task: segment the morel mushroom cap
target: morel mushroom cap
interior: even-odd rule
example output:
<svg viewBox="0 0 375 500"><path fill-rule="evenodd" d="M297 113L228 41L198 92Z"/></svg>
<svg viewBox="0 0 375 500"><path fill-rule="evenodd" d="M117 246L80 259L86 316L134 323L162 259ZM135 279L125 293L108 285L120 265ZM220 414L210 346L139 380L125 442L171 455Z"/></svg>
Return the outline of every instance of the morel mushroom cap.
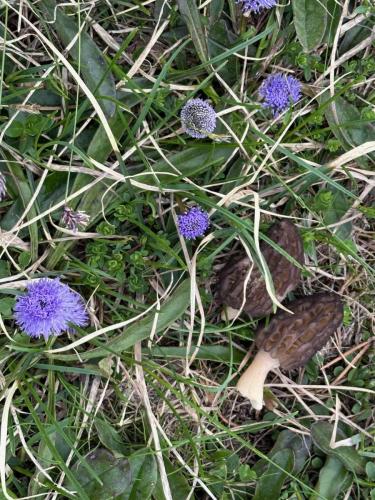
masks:
<svg viewBox="0 0 375 500"><path fill-rule="evenodd" d="M219 272L217 290L217 303L228 305L227 315L230 319L236 316L237 310L241 309L244 297L244 284L252 264L244 251L234 262L230 262ZM276 296L279 301L283 300L287 294L297 286L300 280L301 270L267 243L262 241L260 247L262 253L272 277ZM254 264L246 290L246 299L242 310L254 318L266 315L273 311L273 303L267 291L264 278L259 268ZM287 220L283 220L271 226L267 236L277 244L299 263L303 264L303 247L300 235L295 225Z"/></svg>
<svg viewBox="0 0 375 500"><path fill-rule="evenodd" d="M336 295L329 293L320 293L312 296L302 298L288 304L288 309L294 313L293 315L285 311L278 312L272 319L268 325L259 329L256 335L256 344L259 350L253 361L238 381L237 388L244 397L248 397L255 409L261 409L263 404L263 387L266 376L270 370L278 367L289 370L302 366L318 351L324 346L330 337L341 324L343 317L343 304Z"/></svg>

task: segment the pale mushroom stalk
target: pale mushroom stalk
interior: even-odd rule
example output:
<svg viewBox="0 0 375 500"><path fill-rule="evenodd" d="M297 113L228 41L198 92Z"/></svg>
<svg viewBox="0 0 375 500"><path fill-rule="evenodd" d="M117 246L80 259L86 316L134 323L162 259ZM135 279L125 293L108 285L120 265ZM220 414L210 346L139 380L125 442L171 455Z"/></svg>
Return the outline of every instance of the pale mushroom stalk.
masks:
<svg viewBox="0 0 375 500"><path fill-rule="evenodd" d="M278 359L274 358L267 352L261 349L256 355L251 364L242 375L239 380L236 387L243 397L249 398L254 409L259 410L263 408L263 392L265 380L270 370L278 368L280 364Z"/></svg>
<svg viewBox="0 0 375 500"><path fill-rule="evenodd" d="M228 306L224 308L221 313L221 319L222 321L226 321L226 320L230 321L237 317L239 315L240 309L235 309L229 306Z"/></svg>

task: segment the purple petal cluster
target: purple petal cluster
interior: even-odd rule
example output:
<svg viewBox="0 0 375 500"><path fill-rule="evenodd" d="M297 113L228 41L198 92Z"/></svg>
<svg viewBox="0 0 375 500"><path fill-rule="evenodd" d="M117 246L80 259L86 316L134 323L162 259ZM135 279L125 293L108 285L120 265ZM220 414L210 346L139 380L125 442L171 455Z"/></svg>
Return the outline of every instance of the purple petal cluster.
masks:
<svg viewBox="0 0 375 500"><path fill-rule="evenodd" d="M246 14L250 12L253 12L258 13L260 10L265 9L269 9L273 8L276 4L276 0L237 0L237 3L241 3L242 5L242 10L244 14Z"/></svg>
<svg viewBox="0 0 375 500"><path fill-rule="evenodd" d="M65 205L63 212L61 220L66 227L76 233L80 226L84 227L88 224L90 217L85 212L81 211L75 211Z"/></svg>
<svg viewBox="0 0 375 500"><path fill-rule="evenodd" d="M301 96L301 84L295 77L280 73L279 73L268 76L267 78L262 84L259 90L259 94L264 100L263 107L267 108L271 108L275 116L276 116L287 109L292 105L298 102Z"/></svg>
<svg viewBox="0 0 375 500"><path fill-rule="evenodd" d="M189 209L183 214L178 215L178 226L180 234L187 239L195 239L195 238L203 235L209 226L209 217L208 213L199 207L193 207Z"/></svg>
<svg viewBox="0 0 375 500"><path fill-rule="evenodd" d="M58 279L43 278L37 281L32 282L28 285L26 294L22 295L17 298L14 310L16 322L21 329L29 336L38 338L43 335L47 341L49 336L53 335L57 336L66 331L71 331L70 323L82 327L88 324L88 317L82 297Z"/></svg>
<svg viewBox="0 0 375 500"><path fill-rule="evenodd" d="M214 109L208 102L199 98L189 99L181 111L181 118L182 126L185 132L194 138L205 138L215 130L216 126L216 114Z"/></svg>

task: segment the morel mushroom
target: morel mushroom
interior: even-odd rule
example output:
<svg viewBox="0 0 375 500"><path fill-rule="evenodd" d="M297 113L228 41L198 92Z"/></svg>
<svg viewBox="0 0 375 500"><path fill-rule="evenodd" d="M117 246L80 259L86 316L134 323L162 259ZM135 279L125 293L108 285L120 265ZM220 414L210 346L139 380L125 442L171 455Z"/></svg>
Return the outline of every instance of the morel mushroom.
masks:
<svg viewBox="0 0 375 500"><path fill-rule="evenodd" d="M229 319L235 317L242 305L244 297L244 283L248 275L252 263L244 251L234 262L230 262L219 272L216 299L218 303L228 306L226 312ZM270 245L265 242L261 242L260 248L272 276L275 293L278 300L282 301L289 292L296 288L300 280L300 269ZM246 289L243 311L254 318L267 315L273 311L273 302L267 291L263 275L259 268L254 265ZM271 226L267 236L276 243L300 264L303 264L303 247L300 235L295 225L287 220L283 220Z"/></svg>
<svg viewBox="0 0 375 500"><path fill-rule="evenodd" d="M281 310L273 317L268 326L260 328L256 335L256 344L259 350L251 364L240 378L237 384L238 391L245 397L249 398L253 407L258 410L263 407L263 388L265 380L269 371L278 367L289 370L302 366L318 351L324 346L330 337L341 324L343 316L343 305L339 298L331 293L321 293L305 297L288 304L288 308L293 314Z"/></svg>

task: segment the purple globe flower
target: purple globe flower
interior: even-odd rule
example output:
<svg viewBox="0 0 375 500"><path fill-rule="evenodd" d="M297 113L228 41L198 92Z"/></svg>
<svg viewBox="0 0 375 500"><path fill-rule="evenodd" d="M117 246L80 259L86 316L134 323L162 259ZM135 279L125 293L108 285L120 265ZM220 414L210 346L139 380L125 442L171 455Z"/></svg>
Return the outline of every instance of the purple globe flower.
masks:
<svg viewBox="0 0 375 500"><path fill-rule="evenodd" d="M295 77L280 73L279 73L268 76L267 78L262 84L259 90L259 94L264 100L263 107L272 109L275 116L276 116L285 110L291 105L297 103L301 96L301 84Z"/></svg>
<svg viewBox="0 0 375 500"><path fill-rule="evenodd" d="M209 226L209 217L208 213L199 207L192 207L187 210L184 214L178 215L178 223L179 233L187 239L194 239L199 236L203 235Z"/></svg>
<svg viewBox="0 0 375 500"><path fill-rule="evenodd" d="M88 317L82 297L58 279L43 278L36 282L32 282L28 285L26 294L22 295L17 298L14 310L14 315L17 323L28 336L39 338L42 334L46 340L51 335L59 335L65 331L72 331L70 323L82 327L88 324Z"/></svg>
<svg viewBox="0 0 375 500"><path fill-rule="evenodd" d="M206 101L199 98L191 99L184 105L181 111L181 118L182 126L185 132L194 138L205 138L215 130L216 124L216 113L212 106Z"/></svg>
<svg viewBox="0 0 375 500"><path fill-rule="evenodd" d="M258 13L260 10L265 9L269 9L273 8L276 4L276 0L237 0L236 4L237 3L241 3L243 12L245 14L252 12Z"/></svg>

